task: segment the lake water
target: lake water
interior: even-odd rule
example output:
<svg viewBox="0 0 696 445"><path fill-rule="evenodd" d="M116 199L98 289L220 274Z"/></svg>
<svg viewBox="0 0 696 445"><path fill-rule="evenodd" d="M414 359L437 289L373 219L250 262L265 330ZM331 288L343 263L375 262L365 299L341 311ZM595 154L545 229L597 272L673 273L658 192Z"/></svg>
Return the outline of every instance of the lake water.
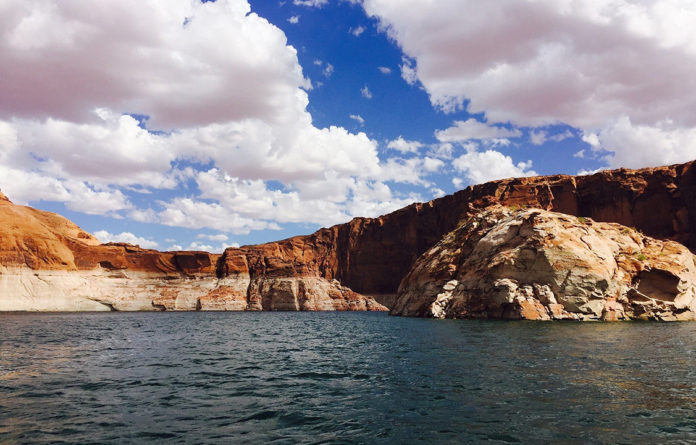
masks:
<svg viewBox="0 0 696 445"><path fill-rule="evenodd" d="M166 313L0 314L0 443L281 443L551 443L693 443L696 439L696 323L567 323L448 321L390 317L382 313Z"/></svg>

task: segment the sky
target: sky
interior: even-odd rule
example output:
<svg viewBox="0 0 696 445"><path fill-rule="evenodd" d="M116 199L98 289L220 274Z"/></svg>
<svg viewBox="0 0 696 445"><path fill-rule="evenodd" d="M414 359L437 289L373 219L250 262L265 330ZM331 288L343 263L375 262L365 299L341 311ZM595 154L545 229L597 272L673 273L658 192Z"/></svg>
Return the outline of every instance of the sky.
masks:
<svg viewBox="0 0 696 445"><path fill-rule="evenodd" d="M415 202L427 201L475 184L508 177L557 174L587 174L609 168L636 168L685 162L696 158L696 3L691 0L291 0L101 0L1 0L0 15L0 188L13 202L62 214L105 242L121 241L161 250L202 250L221 252L225 247L266 242L315 231L359 216L376 217Z"/></svg>

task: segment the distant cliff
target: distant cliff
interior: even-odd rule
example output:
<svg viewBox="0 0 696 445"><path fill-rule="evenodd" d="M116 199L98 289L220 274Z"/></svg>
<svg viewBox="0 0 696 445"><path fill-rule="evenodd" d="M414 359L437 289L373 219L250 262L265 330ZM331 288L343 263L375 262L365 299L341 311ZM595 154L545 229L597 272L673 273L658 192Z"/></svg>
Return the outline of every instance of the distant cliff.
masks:
<svg viewBox="0 0 696 445"><path fill-rule="evenodd" d="M136 310L153 309L349 310L384 309L370 298L359 294L376 296L390 306L400 283L418 257L456 227L460 221L492 205L501 204L516 208L533 207L635 227L651 237L678 241L696 252L696 165L691 162L686 164L637 170L620 169L587 176L561 175L500 180L478 185L426 203L417 203L378 218L360 218L307 235L265 244L227 249L221 256L200 252L159 252L122 244L99 245L96 239L60 216L13 204L0 193L0 310L36 305L35 297L42 294L42 305L59 282L66 301L74 302L71 295L80 295L79 304L94 309L105 308ZM79 271L83 281L50 281L46 271L57 277L69 271ZM106 283L115 288L90 290L88 285L103 277L111 277ZM129 299L113 302L111 295L123 295L134 291ZM144 286L134 284L134 277L153 279ZM8 302L8 295L26 295L24 300ZM156 299L147 293L153 289L157 291ZM9 273L23 279L8 280Z"/></svg>
<svg viewBox="0 0 696 445"><path fill-rule="evenodd" d="M360 295L334 281L329 281L315 274L255 273L252 279L248 271L237 270L232 274L221 274L219 265L221 256L204 252L160 252L120 243L102 244L94 237L59 215L13 204L0 192L0 311L88 311L121 310L131 311L164 310L387 310L371 298Z"/></svg>

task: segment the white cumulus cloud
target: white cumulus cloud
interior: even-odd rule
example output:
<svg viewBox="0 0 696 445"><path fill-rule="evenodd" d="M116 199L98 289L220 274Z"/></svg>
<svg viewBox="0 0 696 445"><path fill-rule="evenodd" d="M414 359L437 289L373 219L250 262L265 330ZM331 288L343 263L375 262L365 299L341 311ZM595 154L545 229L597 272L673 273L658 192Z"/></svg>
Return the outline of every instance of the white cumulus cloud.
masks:
<svg viewBox="0 0 696 445"><path fill-rule="evenodd" d="M501 140L518 137L523 133L516 129L508 129L496 126L492 126L478 121L473 118L463 121L455 121L454 125L444 130L439 130L435 132L436 138L441 142L464 142L470 140L493 140L497 139Z"/></svg>
<svg viewBox="0 0 696 445"><path fill-rule="evenodd" d="M409 198L393 193L385 181L425 181L395 173L394 165L378 158L377 143L362 132L353 133L339 126L316 127L308 110L310 82L304 75L295 48L289 45L283 31L252 11L247 0L221 0L206 3L186 0L105 0L86 9L82 1L5 0L0 10L0 187L16 201L56 200L77 211L195 229L207 228L232 233L279 229L283 222L341 223L364 209L369 215L399 206ZM144 208L138 208L131 194L156 192L167 189L166 198L157 196ZM317 59L315 63L326 77L332 76L334 66ZM326 4L325 0L295 0L294 4L317 7ZM429 166L414 166L415 175L427 174ZM372 95L366 85L363 94Z"/></svg>
<svg viewBox="0 0 696 445"><path fill-rule="evenodd" d="M404 153L418 153L423 144L417 141L413 141L405 140L401 135L398 138L389 142L387 146L390 149L398 151Z"/></svg>
<svg viewBox="0 0 696 445"><path fill-rule="evenodd" d="M494 2L434 0L363 0L362 4L368 15L378 18L381 29L397 42L405 53L401 68L402 76L410 85L420 81L434 106L447 112L465 108L472 113L484 113L490 123L508 122L515 126L534 127L565 123L585 133L599 134L601 147L611 153L607 160L610 166L638 166L685 161L696 157L694 150L677 148L675 144L696 128L696 42L696 3L691 0L534 0L503 0ZM621 133L629 124L636 131L631 138ZM670 142L653 145L658 134Z"/></svg>
<svg viewBox="0 0 696 445"><path fill-rule="evenodd" d="M129 232L123 232L119 234L112 234L105 230L101 230L94 233L94 235L101 243L118 242L127 243L136 245L140 245L140 247L147 249L154 249L158 247L158 243L152 240L137 236Z"/></svg>
<svg viewBox="0 0 696 445"><path fill-rule="evenodd" d="M359 115L354 114L350 114L349 117L359 123L361 126L365 124L365 120Z"/></svg>
<svg viewBox="0 0 696 445"><path fill-rule="evenodd" d="M531 169L532 161L522 162L515 164L511 158L497 151L491 150L487 150L482 152L476 151L468 152L454 159L452 162L453 167L458 171L463 173L468 179L471 184L478 184L487 182L493 180L513 177L532 176L537 174ZM455 186L460 187L461 183L454 182Z"/></svg>

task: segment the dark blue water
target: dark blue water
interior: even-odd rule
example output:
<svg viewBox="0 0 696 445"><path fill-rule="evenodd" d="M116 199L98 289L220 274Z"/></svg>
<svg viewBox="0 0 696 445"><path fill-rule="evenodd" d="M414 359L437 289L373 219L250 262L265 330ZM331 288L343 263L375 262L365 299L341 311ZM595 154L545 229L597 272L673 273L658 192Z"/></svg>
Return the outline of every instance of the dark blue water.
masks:
<svg viewBox="0 0 696 445"><path fill-rule="evenodd" d="M696 440L696 323L556 323L452 321L399 318L373 313L162 313L54 314L0 314L0 443L342 443L451 443L474 442L505 443L688 443Z"/></svg>

